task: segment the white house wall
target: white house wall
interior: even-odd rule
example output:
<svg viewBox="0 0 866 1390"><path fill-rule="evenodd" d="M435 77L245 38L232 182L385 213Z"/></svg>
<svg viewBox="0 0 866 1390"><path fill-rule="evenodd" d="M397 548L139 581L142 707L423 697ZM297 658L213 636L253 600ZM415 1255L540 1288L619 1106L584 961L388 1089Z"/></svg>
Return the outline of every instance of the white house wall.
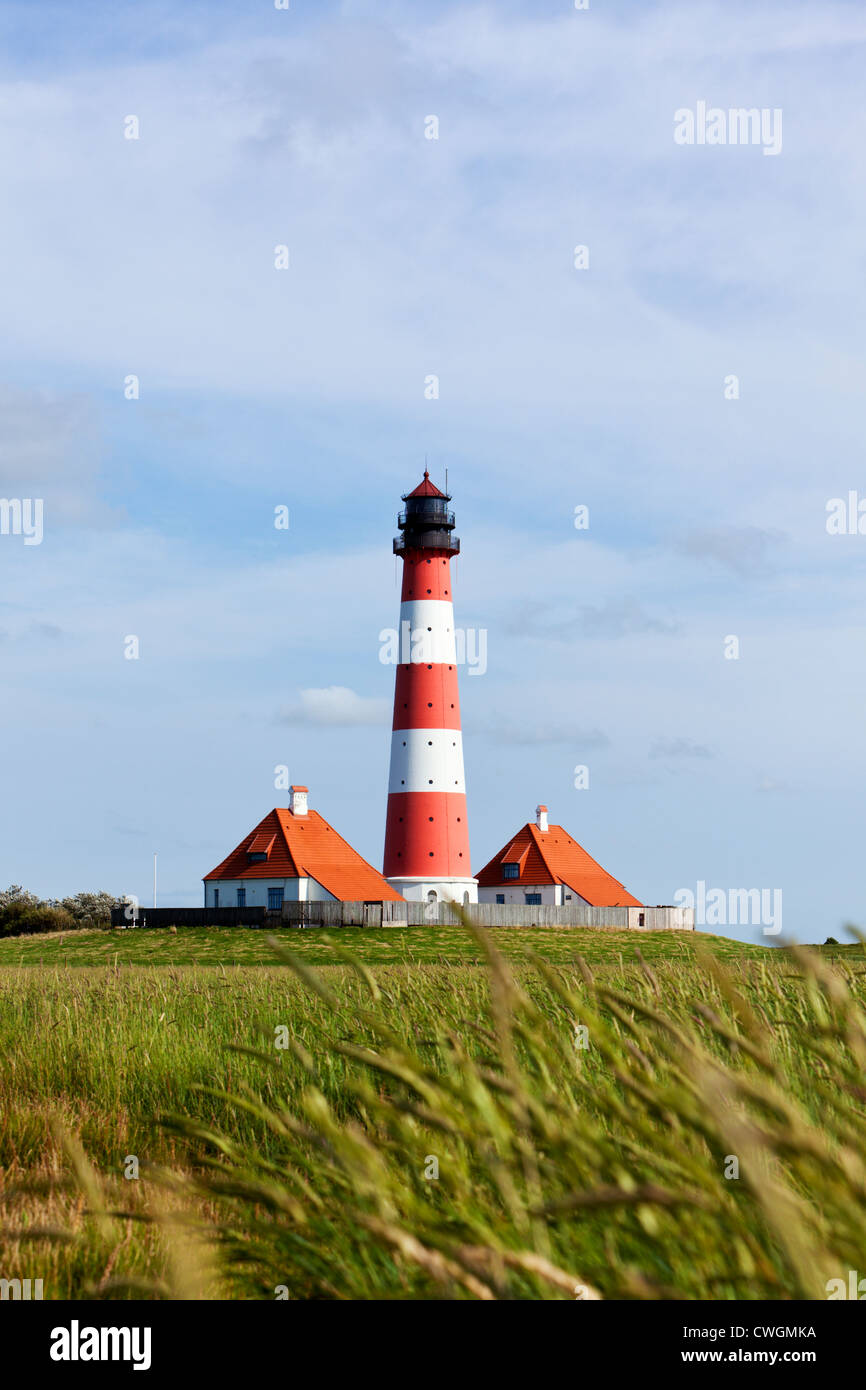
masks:
<svg viewBox="0 0 866 1390"><path fill-rule="evenodd" d="M306 893L306 900L319 902L332 901L338 900L315 879L311 877L303 881L307 884Z"/></svg>
<svg viewBox="0 0 866 1390"><path fill-rule="evenodd" d="M334 896L315 880L305 878L271 879L259 878L255 879L208 881L205 885L205 907L215 907L215 890L219 890L219 906L224 907L236 906L238 888L246 889L245 907L268 907L268 888L282 888L284 901L334 901Z"/></svg>
<svg viewBox="0 0 866 1390"><path fill-rule="evenodd" d="M483 903L496 903L498 894L504 896L505 905L525 905L525 896L527 894L541 894L541 904L554 906L565 905L581 905L585 901L567 886L563 891L561 885L537 885L519 884L515 886L501 885L492 887L479 887L478 900Z"/></svg>

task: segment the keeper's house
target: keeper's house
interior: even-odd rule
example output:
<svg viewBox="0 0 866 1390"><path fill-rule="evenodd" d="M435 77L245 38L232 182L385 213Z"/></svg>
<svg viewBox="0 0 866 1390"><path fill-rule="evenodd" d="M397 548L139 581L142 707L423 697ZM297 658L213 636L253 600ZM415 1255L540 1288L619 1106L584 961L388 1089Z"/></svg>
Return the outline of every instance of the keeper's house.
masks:
<svg viewBox="0 0 866 1390"><path fill-rule="evenodd" d="M477 875L479 903L530 905L616 907L642 907L639 901L597 863L560 825L549 825L547 806L539 805L536 809L536 821L523 826L514 837Z"/></svg>
<svg viewBox="0 0 866 1390"><path fill-rule="evenodd" d="M261 907L279 912L284 901L340 901L363 902L402 901L400 894L331 827L318 812L308 809L308 788L294 785L290 790L290 807L273 809L215 869L204 878L205 907Z"/></svg>

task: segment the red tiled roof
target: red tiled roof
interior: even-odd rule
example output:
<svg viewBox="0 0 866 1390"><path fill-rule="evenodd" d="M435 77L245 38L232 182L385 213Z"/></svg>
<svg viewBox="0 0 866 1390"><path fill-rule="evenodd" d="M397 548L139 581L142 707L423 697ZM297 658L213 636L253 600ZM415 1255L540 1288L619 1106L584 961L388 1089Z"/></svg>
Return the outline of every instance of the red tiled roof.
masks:
<svg viewBox="0 0 866 1390"><path fill-rule="evenodd" d="M596 862L561 826L551 824L547 832L540 832L535 824L530 822L523 826L514 839L476 875L480 887L563 884L593 906L641 906L638 900ZM515 862L520 866L519 878L503 878L503 864Z"/></svg>
<svg viewBox="0 0 866 1390"><path fill-rule="evenodd" d="M403 501L411 497L425 497L429 496L436 497L445 498L447 495L440 491L429 479L429 473L425 468L424 479L411 493L404 495Z"/></svg>
<svg viewBox="0 0 866 1390"><path fill-rule="evenodd" d="M304 816L295 816L286 808L274 808L263 820L222 862L205 877L206 881L308 877L313 878L337 899L345 901L401 900L401 895L330 826L318 812L311 810ZM247 857L252 843L262 839L274 839L268 861L250 864Z"/></svg>
<svg viewBox="0 0 866 1390"><path fill-rule="evenodd" d="M276 835L256 834L252 839L247 847L247 855L261 853L269 855L274 843Z"/></svg>

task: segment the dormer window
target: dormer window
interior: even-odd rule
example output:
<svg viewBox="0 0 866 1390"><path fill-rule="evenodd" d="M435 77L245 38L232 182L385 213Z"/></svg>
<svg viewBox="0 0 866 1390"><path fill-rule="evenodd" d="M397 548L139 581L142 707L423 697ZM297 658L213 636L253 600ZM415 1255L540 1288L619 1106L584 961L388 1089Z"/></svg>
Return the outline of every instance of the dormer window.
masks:
<svg viewBox="0 0 866 1390"><path fill-rule="evenodd" d="M515 879L519 878L520 868L519 864L515 862L507 862L502 865L503 879Z"/></svg>
<svg viewBox="0 0 866 1390"><path fill-rule="evenodd" d="M247 848L247 858L249 864L265 863L268 859L275 839L273 835L260 834L253 837Z"/></svg>

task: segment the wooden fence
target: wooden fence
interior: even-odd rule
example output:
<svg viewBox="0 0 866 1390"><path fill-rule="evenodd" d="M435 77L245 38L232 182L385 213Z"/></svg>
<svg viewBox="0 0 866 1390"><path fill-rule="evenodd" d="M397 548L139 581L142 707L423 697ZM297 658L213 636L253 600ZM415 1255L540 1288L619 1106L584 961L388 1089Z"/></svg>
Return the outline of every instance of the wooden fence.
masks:
<svg viewBox="0 0 866 1390"><path fill-rule="evenodd" d="M111 912L111 922L114 927L167 928L173 925L179 927L225 926L251 926L264 927L269 921L274 925L280 925L279 913L268 914L264 907L244 907L153 908L140 905L133 910L131 905L126 907L113 908Z"/></svg>
<svg viewBox="0 0 866 1390"><path fill-rule="evenodd" d="M586 905L506 905L482 903L469 906L466 910L471 921L480 927L583 927L646 930L673 929L694 930L694 913L674 907L637 908L593 907ZM455 925L461 920L453 904L392 901L378 902L283 902L282 923L298 927L391 926L420 926Z"/></svg>
<svg viewBox="0 0 866 1390"><path fill-rule="evenodd" d="M112 908L112 926L150 928L221 926L225 927L274 927L279 926L331 928L356 927L457 925L460 919L454 904L393 901L340 901L308 902L284 901L281 912L268 912L264 907L152 908L139 906L133 919L132 908ZM694 929L694 911L669 906L626 908L567 905L562 906L482 903L468 906L469 920L481 927L583 927L639 930Z"/></svg>

